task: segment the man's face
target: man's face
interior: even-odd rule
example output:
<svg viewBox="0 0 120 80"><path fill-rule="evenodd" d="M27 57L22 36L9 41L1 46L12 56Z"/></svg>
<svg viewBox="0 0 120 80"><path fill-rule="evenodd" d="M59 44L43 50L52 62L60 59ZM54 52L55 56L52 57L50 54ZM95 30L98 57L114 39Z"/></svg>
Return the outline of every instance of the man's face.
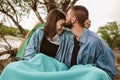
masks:
<svg viewBox="0 0 120 80"><path fill-rule="evenodd" d="M64 26L71 29L73 27L72 20L72 15L73 13L71 9L69 10L68 11L66 17L66 26Z"/></svg>

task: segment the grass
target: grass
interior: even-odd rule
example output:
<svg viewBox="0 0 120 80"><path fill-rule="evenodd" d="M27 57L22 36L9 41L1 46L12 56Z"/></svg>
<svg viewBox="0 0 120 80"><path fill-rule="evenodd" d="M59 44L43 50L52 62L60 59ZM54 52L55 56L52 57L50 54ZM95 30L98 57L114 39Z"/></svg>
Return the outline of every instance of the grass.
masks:
<svg viewBox="0 0 120 80"><path fill-rule="evenodd" d="M18 36L22 37L22 34L21 36L20 32L18 28L10 27L7 26L0 23L0 34L6 35L17 36L18 38ZM30 30L25 30L27 32Z"/></svg>

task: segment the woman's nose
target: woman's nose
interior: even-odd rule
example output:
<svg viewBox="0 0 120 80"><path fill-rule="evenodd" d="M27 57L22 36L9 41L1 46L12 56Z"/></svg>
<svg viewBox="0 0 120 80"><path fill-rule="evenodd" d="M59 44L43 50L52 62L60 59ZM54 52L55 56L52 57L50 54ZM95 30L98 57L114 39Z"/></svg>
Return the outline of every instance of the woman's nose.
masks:
<svg viewBox="0 0 120 80"><path fill-rule="evenodd" d="M62 29L64 30L65 28L63 25Z"/></svg>

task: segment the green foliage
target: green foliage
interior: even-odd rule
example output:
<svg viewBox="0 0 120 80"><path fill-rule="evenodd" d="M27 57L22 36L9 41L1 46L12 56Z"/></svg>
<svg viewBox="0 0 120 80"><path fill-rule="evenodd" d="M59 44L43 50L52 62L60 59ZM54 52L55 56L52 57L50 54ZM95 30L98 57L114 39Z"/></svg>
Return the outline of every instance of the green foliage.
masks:
<svg viewBox="0 0 120 80"><path fill-rule="evenodd" d="M118 23L115 22L111 22L107 23L107 25L103 26L102 26L99 28L97 34L98 32L101 36L108 44L111 48L120 47L120 26L116 24Z"/></svg>
<svg viewBox="0 0 120 80"><path fill-rule="evenodd" d="M9 27L2 24L0 24L0 34L5 35L18 36L22 36L22 34L19 34L19 29L17 28ZM27 30L26 30L27 32L29 31Z"/></svg>

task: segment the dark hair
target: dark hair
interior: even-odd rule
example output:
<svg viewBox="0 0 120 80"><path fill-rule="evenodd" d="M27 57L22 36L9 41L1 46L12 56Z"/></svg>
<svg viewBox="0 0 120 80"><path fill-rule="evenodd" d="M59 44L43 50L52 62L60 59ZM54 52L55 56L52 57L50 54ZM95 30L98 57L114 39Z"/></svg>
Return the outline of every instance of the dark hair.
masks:
<svg viewBox="0 0 120 80"><path fill-rule="evenodd" d="M51 10L48 14L46 23L44 27L44 30L45 36L51 38L51 39L55 36L56 32L56 24L58 20L62 19L66 19L66 17L65 13L57 9L52 9L54 10Z"/></svg>
<svg viewBox="0 0 120 80"><path fill-rule="evenodd" d="M74 5L76 6L73 6L69 9L72 9L74 14L74 17L75 15L77 19L79 24L83 27L84 27L84 23L86 19L87 20L89 16L89 12L88 12L87 8L83 7L85 6L78 5Z"/></svg>

